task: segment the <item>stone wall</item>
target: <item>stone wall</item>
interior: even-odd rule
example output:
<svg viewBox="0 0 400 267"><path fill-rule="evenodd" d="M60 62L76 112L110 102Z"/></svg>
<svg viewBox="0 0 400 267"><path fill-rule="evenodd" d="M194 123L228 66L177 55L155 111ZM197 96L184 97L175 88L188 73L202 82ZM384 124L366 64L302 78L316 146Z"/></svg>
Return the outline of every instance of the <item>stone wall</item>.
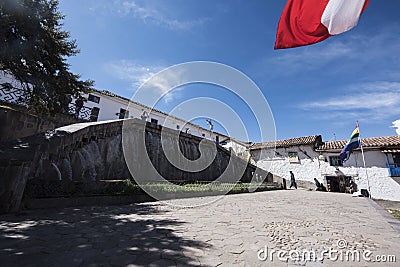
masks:
<svg viewBox="0 0 400 267"><path fill-rule="evenodd" d="M251 182L254 176L256 180L261 181L267 178L281 184L284 182L279 177L268 175L266 171L261 170L237 157L232 155L225 149L207 140L186 134L180 133L178 142L180 150L189 161L196 161L200 156L200 151L207 155L212 155L212 148L216 148L215 156L208 167L199 171L184 171L170 163L165 154L161 142L161 133L163 129L167 139L177 135L177 131L166 128L150 123L144 125L143 121L135 119L125 120L126 127L123 127L124 120L85 123L75 124L59 128L51 136L42 134L0 144L0 212L11 212L19 209L25 186L28 180L34 179L90 182L102 180L125 179L132 179L131 173L141 181L152 182L157 173L167 180L176 181L211 181L222 176L221 182L234 182L238 181ZM129 142L122 145L122 132L129 135ZM147 154L150 161L145 161ZM133 153L126 153L127 149ZM126 162L131 162L127 166Z"/></svg>
<svg viewBox="0 0 400 267"><path fill-rule="evenodd" d="M29 136L36 134L41 133L69 124L79 122L71 116L60 114L58 114L53 117L40 117L33 115L29 114L21 107L17 108L9 107L11 104L7 103L8 106L1 106L0 109L0 142L8 141Z"/></svg>

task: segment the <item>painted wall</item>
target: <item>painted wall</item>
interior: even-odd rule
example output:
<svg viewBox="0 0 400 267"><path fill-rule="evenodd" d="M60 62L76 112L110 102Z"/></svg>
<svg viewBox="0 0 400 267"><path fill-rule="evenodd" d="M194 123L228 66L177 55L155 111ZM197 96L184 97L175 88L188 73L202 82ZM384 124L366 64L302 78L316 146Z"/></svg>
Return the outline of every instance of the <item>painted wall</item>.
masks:
<svg viewBox="0 0 400 267"><path fill-rule="evenodd" d="M99 114L98 121L112 120L119 118L119 113L121 108L129 111L129 114L127 118L136 118L141 119L141 116L145 110L149 116L147 121L151 122L151 119L156 119L161 126L176 130L179 130L185 132L186 128L189 128L189 134L215 141L220 134L213 132L211 135L210 131L199 126L186 121L163 113L156 110L151 110L151 108L140 105L114 96L110 96L97 92L90 93L100 98L99 104L91 101L86 101L84 105L90 108L96 107L100 109ZM88 95L83 95L87 98L88 98ZM221 136L220 140L224 138Z"/></svg>
<svg viewBox="0 0 400 267"><path fill-rule="evenodd" d="M19 81L14 78L14 76L9 74L5 72L0 70L0 83L9 83L15 88L25 88L26 85L22 85ZM1 100L1 95L0 98Z"/></svg>
<svg viewBox="0 0 400 267"><path fill-rule="evenodd" d="M338 153L321 152L322 155L327 161L319 159L320 153L313 150L311 146L298 146L300 147L282 148L275 149L277 152L275 157L270 156L272 152L267 150L265 155L260 155L260 150L252 151L257 162L257 166L263 169L281 177L290 180L290 175L289 170L294 172L296 179L305 181L314 182L314 177L326 185L325 176L333 176L340 174L353 177L359 189L368 189L368 182L369 180L370 191L373 198L378 199L382 199L396 201L400 201L400 184L388 176L388 171L386 167L386 158L385 154L377 150L365 151L366 169L363 166L362 156L360 151L353 152L349 160L345 163L343 167L338 167L330 166L329 160L329 156L337 156ZM290 163L288 159L288 152L298 152L300 163ZM306 151L307 157L302 151Z"/></svg>
<svg viewBox="0 0 400 267"><path fill-rule="evenodd" d="M243 144L235 141L236 140L231 139L227 141L226 145L223 145L224 148L229 150L235 154L237 156L245 160L250 160L248 159L252 156L251 155L247 147ZM254 164L255 162L253 161L250 163Z"/></svg>

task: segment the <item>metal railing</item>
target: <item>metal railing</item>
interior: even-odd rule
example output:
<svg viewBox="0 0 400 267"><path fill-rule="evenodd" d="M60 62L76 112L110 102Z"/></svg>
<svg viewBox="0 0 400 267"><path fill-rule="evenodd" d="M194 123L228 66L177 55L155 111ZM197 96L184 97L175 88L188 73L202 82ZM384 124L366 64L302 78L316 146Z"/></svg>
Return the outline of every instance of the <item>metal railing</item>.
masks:
<svg viewBox="0 0 400 267"><path fill-rule="evenodd" d="M400 177L400 164L388 164L388 170L391 177Z"/></svg>
<svg viewBox="0 0 400 267"><path fill-rule="evenodd" d="M86 120L90 121L93 120L92 116L92 108L91 108L84 106L78 110L77 109L76 105L74 103L70 103L68 107L69 107L68 113L78 119Z"/></svg>
<svg viewBox="0 0 400 267"><path fill-rule="evenodd" d="M7 102L24 106L26 106L29 102L30 97L28 92L26 90L13 87L11 84L7 83L2 83L4 84L0 84L0 100Z"/></svg>
<svg viewBox="0 0 400 267"><path fill-rule="evenodd" d="M22 89L14 87L9 83L0 83L0 100L6 102L23 106L27 106L30 100L30 96L27 90ZM75 103L68 103L68 109L60 113L66 113L77 118L78 119L85 120L89 121L98 119L92 116L92 108L84 106L77 111Z"/></svg>

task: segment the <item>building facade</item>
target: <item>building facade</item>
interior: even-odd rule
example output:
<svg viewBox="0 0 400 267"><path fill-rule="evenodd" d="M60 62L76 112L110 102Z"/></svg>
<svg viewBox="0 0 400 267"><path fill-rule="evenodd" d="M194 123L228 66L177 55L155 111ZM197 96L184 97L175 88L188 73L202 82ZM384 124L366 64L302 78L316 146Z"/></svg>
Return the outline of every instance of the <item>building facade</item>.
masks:
<svg viewBox="0 0 400 267"><path fill-rule="evenodd" d="M227 136L203 128L198 125L188 122L182 119L133 101L105 90L93 90L91 93L82 95L83 105L79 105L76 98L70 96L70 102L66 108L66 112L79 119L89 121L101 121L130 118L138 118L173 129L185 132L200 137L209 139L219 143L221 139L227 139ZM0 101L7 102L24 106L29 102L26 85L21 84L10 74L0 71Z"/></svg>
<svg viewBox="0 0 400 267"><path fill-rule="evenodd" d="M184 132L196 136L212 140L233 152L239 156L243 155L244 159L248 152L246 144L225 135L221 133L215 132L211 129L206 129L198 125L177 117L171 115L156 109L153 109L140 103L132 101L126 98L105 90L93 90L91 93L82 95L83 105L77 109L77 99L71 96L71 100L66 109L68 114L77 118L83 121L101 121L132 118L137 118L169 128ZM26 92L26 88L11 75L0 71L0 101L7 102L24 106L28 101ZM2 85L7 83L7 86Z"/></svg>
<svg viewBox="0 0 400 267"><path fill-rule="evenodd" d="M365 168L362 152L359 148L353 151L348 161L344 163L339 159L339 154L347 141L345 140L330 142L323 142L321 136L318 135L281 140L274 142L256 143L251 149L252 158L257 162L257 166L289 180L290 178L289 170L294 173L297 180L315 183L315 178L333 192L349 192L350 182L354 182L358 190L363 189L367 189L373 198L400 201L400 136L395 136L368 138L362 139L362 143L364 152Z"/></svg>
<svg viewBox="0 0 400 267"><path fill-rule="evenodd" d="M138 118L153 123L161 125L168 128L173 129L211 140L220 143L224 140L230 139L226 135L206 129L200 126L156 109L154 109L140 103L132 101L126 98L119 96L108 91L100 91L96 90L84 96L85 100L85 106L91 110L91 121L100 121L120 119L131 118ZM74 99L70 105L74 105Z"/></svg>

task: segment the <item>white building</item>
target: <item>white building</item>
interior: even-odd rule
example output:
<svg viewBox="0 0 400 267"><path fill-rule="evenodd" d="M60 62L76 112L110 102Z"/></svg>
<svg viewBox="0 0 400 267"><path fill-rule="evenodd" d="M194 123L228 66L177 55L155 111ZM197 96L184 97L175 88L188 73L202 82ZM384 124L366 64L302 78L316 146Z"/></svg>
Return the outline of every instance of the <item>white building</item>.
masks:
<svg viewBox="0 0 400 267"><path fill-rule="evenodd" d="M100 91L96 90L84 96L86 100L84 104L85 107L91 110L91 120L98 121L129 118L137 118L145 120L149 122L161 125L168 128L177 130L188 133L203 138L209 139L219 143L225 144L230 142L230 138L223 134L206 129L200 126L156 109L153 109L140 103L132 101L124 97L112 93L108 91ZM75 104L73 100L71 104Z"/></svg>
<svg viewBox="0 0 400 267"><path fill-rule="evenodd" d="M225 135L200 126L182 119L133 101L108 91L93 90L91 93L82 95L85 99L83 107L76 113L75 99L71 99L69 106L69 112L71 116L76 115L82 120L100 121L129 118L137 118L145 120L149 122L161 125L168 128L173 129L211 140L226 147L240 156L246 148L241 146L246 146L246 144L231 138ZM11 75L4 72L0 71L0 84L7 84L0 87L0 101L8 102L21 105L26 105L26 88Z"/></svg>
<svg viewBox="0 0 400 267"><path fill-rule="evenodd" d="M321 182L332 191L347 191L349 186L348 181L353 180L359 189L367 189L373 198L400 201L400 136L395 136L368 138L362 139L366 166L364 169L362 154L360 149L356 149L351 155L349 160L343 164L339 158L339 154L341 150L345 145L347 141L345 140L330 142L322 142L322 137L318 135L288 139L272 142L256 143L251 149L251 153L256 162L258 167L264 168L274 174L290 180L290 176L289 171L293 171L297 180L314 183L314 177Z"/></svg>

